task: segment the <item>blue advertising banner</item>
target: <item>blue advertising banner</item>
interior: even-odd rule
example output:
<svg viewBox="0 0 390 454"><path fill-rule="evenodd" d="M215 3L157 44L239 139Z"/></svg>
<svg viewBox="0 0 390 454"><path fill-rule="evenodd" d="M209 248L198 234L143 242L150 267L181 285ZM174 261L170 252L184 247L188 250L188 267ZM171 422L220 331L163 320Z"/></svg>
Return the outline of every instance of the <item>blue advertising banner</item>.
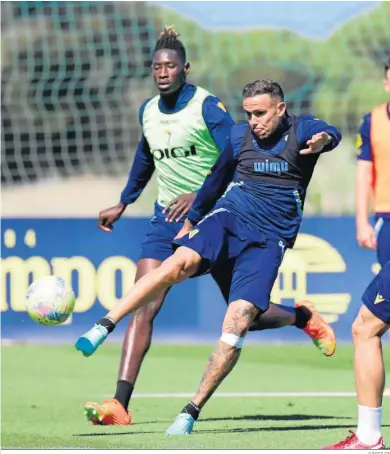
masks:
<svg viewBox="0 0 390 454"><path fill-rule="evenodd" d="M98 230L95 219L4 219L2 223L2 248L3 252L1 298L2 326L2 338L18 340L38 340L54 342L71 341L87 329L113 306L124 291L130 289L133 283L139 251L149 220L142 218L123 218L116 226L111 235ZM360 298L366 286L379 269L374 252L360 249L355 241L355 223L353 218L333 218L313 217L304 220L295 248L287 251L272 295L272 302L293 305L295 299L307 299L331 322L340 341L351 341L351 324L360 306ZM218 338L226 306L217 286L208 275L197 279L191 279L173 288L156 320L154 332L154 340L214 341ZM77 299L75 311L70 321L61 326L49 327L37 325L27 315L24 303L25 293L31 281L47 274L54 274L62 277L73 286ZM281 329L250 333L247 340L267 342L306 342L305 335L297 328L289 327ZM126 321L115 330L115 338L123 337Z"/></svg>

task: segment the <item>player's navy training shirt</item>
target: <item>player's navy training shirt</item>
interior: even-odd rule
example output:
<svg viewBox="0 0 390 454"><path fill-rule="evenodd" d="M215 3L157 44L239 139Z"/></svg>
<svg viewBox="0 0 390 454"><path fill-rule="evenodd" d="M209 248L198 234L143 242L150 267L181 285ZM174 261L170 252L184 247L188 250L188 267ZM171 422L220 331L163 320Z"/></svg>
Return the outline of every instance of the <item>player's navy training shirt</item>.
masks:
<svg viewBox="0 0 390 454"><path fill-rule="evenodd" d="M286 114L279 128L270 138L259 140L251 131L247 121L233 126L230 133L230 139L225 150L220 156L200 190L188 217L191 222L196 223L213 208L224 208L233 213L254 227L266 233L268 237L284 240L288 247L292 247L297 236L303 213L303 208L307 187L320 154L300 155L299 151L307 147L306 143L315 133L326 132L333 138L322 152L330 151L338 145L341 139L341 133L334 127L310 115L297 117Z"/></svg>
<svg viewBox="0 0 390 454"><path fill-rule="evenodd" d="M147 141L143 134L137 148L126 186L122 192L121 197L121 202L127 204L135 202L140 195L150 179L155 169L154 159ZM234 122L230 115L226 110L219 98L213 96L209 96L203 101L202 111L202 115L212 138L221 153L224 149L232 126ZM161 112L165 114L171 114L176 113L184 109L193 98L196 91L196 86L185 84L180 91L179 95L174 106L169 109L161 97L158 105ZM145 107L150 99L147 99L141 106L139 113L139 121L142 127L142 120Z"/></svg>

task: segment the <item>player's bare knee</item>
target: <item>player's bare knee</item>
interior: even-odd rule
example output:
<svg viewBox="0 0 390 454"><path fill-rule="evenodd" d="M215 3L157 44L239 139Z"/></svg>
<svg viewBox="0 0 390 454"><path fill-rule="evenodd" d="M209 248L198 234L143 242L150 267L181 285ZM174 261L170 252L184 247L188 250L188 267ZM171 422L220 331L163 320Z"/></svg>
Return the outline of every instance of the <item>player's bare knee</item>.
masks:
<svg viewBox="0 0 390 454"><path fill-rule="evenodd" d="M352 325L352 334L354 343L371 341L370 340L377 337L381 337L388 327L385 323L374 315L366 306L362 306L357 316Z"/></svg>
<svg viewBox="0 0 390 454"><path fill-rule="evenodd" d="M165 260L162 264L159 269L159 281L163 283L167 286L175 285L178 281L178 276L180 275L180 271L182 267L182 264L172 256Z"/></svg>
<svg viewBox="0 0 390 454"><path fill-rule="evenodd" d="M193 275L198 269L200 265L202 258L197 252L187 247L183 246L178 248L174 255L181 261L182 265L182 275L181 277L183 280Z"/></svg>
<svg viewBox="0 0 390 454"><path fill-rule="evenodd" d="M196 272L201 261L200 255L191 249L184 247L180 247L174 254L165 261L163 263L160 268L161 274L161 278L166 284L170 286L181 282L188 278Z"/></svg>

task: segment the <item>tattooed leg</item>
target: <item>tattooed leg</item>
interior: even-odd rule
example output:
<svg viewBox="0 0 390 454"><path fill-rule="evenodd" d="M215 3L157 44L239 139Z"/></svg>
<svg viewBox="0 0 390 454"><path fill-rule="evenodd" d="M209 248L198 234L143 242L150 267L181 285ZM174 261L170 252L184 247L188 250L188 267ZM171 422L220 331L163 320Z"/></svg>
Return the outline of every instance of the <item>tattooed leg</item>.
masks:
<svg viewBox="0 0 390 454"><path fill-rule="evenodd" d="M219 340L215 350L210 357L206 366L206 369L197 392L191 402L201 409L212 395L224 379L230 372L238 361L241 352L241 348L237 348L227 344L221 340ZM253 304L243 300L238 300L229 305L223 324L223 333L228 333L240 337L245 336L253 320L259 311Z"/></svg>
<svg viewBox="0 0 390 454"><path fill-rule="evenodd" d="M194 424L197 419L202 408L213 394L220 384L233 368L238 361L241 351L242 341L246 334L253 320L259 311L254 305L244 300L237 300L229 305L223 324L223 333L214 351L210 357L206 366L206 369L197 392L192 401L188 403L167 430L165 435L184 435L192 433Z"/></svg>

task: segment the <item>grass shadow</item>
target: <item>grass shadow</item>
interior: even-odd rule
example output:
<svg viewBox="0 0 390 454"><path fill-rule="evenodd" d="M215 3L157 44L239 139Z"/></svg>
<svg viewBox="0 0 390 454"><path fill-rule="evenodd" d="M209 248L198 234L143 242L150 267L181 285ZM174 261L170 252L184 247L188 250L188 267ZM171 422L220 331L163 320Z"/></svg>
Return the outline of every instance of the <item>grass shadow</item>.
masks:
<svg viewBox="0 0 390 454"><path fill-rule="evenodd" d="M201 419L200 422L227 421L239 421L243 420L256 421L300 421L309 420L342 419L353 419L350 417L333 416L315 415L298 414L288 415L266 415L262 414L260 415L246 415L234 417L234 416L229 417L213 418L209 418Z"/></svg>
<svg viewBox="0 0 390 454"><path fill-rule="evenodd" d="M322 426L310 425L302 425L300 426L293 426L271 427L263 428L259 427L239 428L226 429L222 429L196 430L195 434L210 434L239 433L273 431L277 432L290 431L313 430L318 430L341 429L343 428L348 429L352 429L351 425L326 425ZM390 425L385 425L381 427L390 427Z"/></svg>

